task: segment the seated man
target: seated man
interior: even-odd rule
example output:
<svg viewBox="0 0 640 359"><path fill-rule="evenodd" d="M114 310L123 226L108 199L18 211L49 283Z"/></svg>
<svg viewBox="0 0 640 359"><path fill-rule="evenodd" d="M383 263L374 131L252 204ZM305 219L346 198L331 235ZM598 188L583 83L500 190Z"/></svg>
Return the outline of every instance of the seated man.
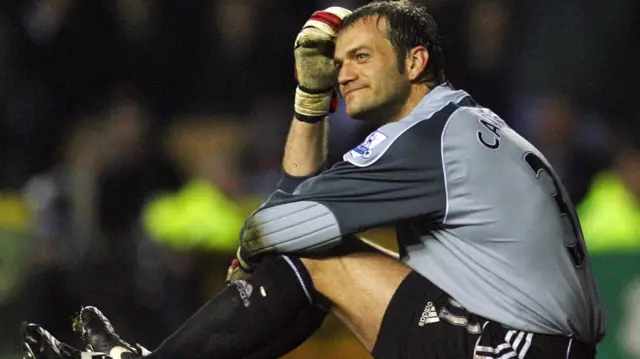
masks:
<svg viewBox="0 0 640 359"><path fill-rule="evenodd" d="M467 92L453 89L447 81L435 23L423 7L404 1L379 1L363 6L344 18L344 10L332 8L314 14L296 39L295 53L298 87L296 91L295 112L283 159L284 176L277 191L245 222L238 257L230 269L230 284L145 358L275 358L295 348L318 328L326 309L338 317L376 358L595 358L595 344L604 337L604 316L575 210L557 176L543 155L495 114L474 102ZM353 118L372 122L381 126L360 145L344 155L343 161L324 171L327 121L337 81L344 97L347 113ZM81 312L78 330L92 348L120 358L123 351L138 357L144 354L104 330L96 332ZM358 240L354 235L370 228L395 225L400 249L400 261ZM31 343L48 336L38 331Z"/></svg>

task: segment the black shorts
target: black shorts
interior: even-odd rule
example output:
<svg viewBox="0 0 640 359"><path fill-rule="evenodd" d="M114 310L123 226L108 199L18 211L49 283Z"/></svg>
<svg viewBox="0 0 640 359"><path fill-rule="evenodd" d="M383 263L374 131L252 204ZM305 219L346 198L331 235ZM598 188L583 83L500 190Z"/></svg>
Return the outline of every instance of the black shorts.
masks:
<svg viewBox="0 0 640 359"><path fill-rule="evenodd" d="M469 312L447 294L421 275L413 272L401 283L384 315L379 334L372 352L373 357L377 359L433 359L437 358L474 359L591 359L595 358L595 348L591 345L587 345L569 337L552 335L535 334L510 329Z"/></svg>

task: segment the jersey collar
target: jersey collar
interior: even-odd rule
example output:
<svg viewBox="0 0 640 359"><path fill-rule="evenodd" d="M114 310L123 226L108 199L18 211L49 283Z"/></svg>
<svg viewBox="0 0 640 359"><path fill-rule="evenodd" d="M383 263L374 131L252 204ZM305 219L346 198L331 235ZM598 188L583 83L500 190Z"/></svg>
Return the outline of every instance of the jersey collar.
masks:
<svg viewBox="0 0 640 359"><path fill-rule="evenodd" d="M414 110L406 117L399 121L408 121L423 120L429 118L434 114L446 106L450 103L458 103L464 98L469 96L469 94L462 90L453 90L447 83L436 87L423 97Z"/></svg>

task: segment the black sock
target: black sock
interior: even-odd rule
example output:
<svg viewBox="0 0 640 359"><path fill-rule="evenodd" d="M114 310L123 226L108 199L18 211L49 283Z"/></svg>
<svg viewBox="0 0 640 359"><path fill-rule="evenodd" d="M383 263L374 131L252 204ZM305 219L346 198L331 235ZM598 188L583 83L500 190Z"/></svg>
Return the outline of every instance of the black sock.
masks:
<svg viewBox="0 0 640 359"><path fill-rule="evenodd" d="M147 359L191 359L199 358L234 359L245 358L264 350L266 356L271 352L283 350L289 342L292 350L303 341L298 333L287 335L293 324L299 321L306 325L298 316L310 309L314 290L308 273L299 259L280 256L266 256L253 274L245 279L237 281L229 285L197 311L185 324L163 342ZM284 334L282 342L276 340ZM267 344L275 344L270 349Z"/></svg>
<svg viewBox="0 0 640 359"><path fill-rule="evenodd" d="M315 305L309 306L301 311L294 322L283 332L278 334L278 336L265 346L249 355L241 359L270 359L279 358L292 351L314 334L321 326L328 312Z"/></svg>

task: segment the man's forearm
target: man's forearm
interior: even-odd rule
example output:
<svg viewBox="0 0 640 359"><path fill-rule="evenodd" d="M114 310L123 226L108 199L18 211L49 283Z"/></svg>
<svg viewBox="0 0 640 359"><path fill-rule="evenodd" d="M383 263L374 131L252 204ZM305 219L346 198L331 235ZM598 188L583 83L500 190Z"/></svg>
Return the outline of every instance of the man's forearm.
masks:
<svg viewBox="0 0 640 359"><path fill-rule="evenodd" d="M322 121L312 124L299 121L294 118L292 122L286 142L283 160L283 168L286 173L292 176L299 177L305 177L317 172L320 167L326 162L327 154L327 150L328 116Z"/></svg>

